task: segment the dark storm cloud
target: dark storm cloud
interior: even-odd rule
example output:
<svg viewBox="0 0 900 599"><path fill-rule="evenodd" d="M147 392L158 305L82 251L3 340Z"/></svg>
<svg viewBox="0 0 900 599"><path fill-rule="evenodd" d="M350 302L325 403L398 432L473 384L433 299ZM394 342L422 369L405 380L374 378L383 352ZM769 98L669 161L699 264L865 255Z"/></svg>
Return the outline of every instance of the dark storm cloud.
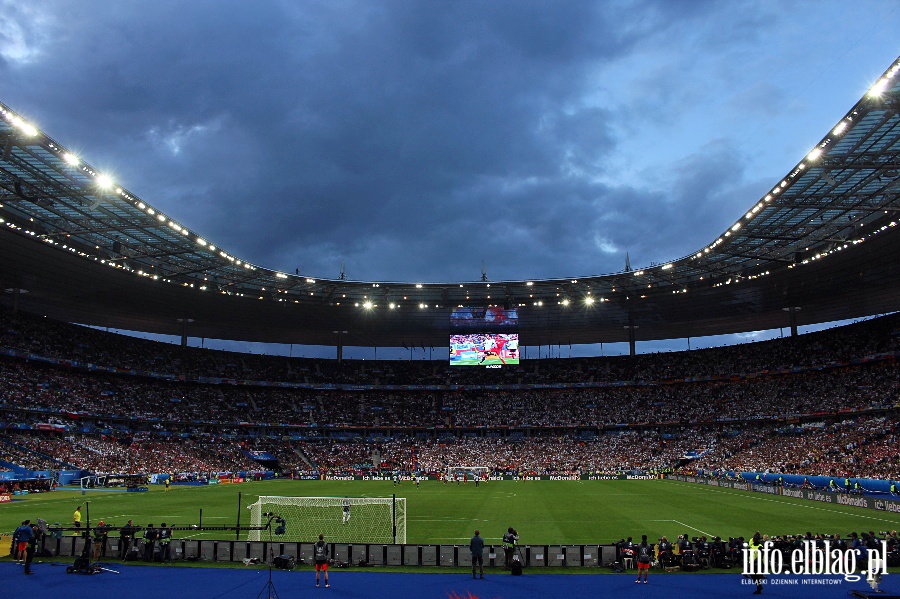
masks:
<svg viewBox="0 0 900 599"><path fill-rule="evenodd" d="M457 2L254 2L57 3L2 3L7 19L0 27L0 74L9 85L1 98L142 198L234 254L261 265L318 277L336 277L343 258L353 279L423 280L477 280L483 259L492 278L540 278L620 271L627 250L642 263L667 260L696 250L730 224L755 199L744 180L744 158L736 141L723 134L684 139L689 147L675 155L660 153L658 170L641 165L633 180L617 176L630 138L651 127L662 140L689 109L710 100L708 74L691 68L710 65L719 84L739 80L741 72L716 56L737 56L774 23L777 4L752 9L699 2ZM776 114L779 108L763 103L780 92L762 82L726 102L738 112Z"/></svg>

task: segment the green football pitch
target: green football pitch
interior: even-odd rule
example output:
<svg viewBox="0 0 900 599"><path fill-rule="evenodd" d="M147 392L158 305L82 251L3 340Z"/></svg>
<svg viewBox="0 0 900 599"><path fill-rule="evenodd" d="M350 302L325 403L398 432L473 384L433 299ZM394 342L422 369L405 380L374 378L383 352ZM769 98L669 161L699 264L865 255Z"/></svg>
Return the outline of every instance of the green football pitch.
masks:
<svg viewBox="0 0 900 599"><path fill-rule="evenodd" d="M407 497L407 542L415 544L466 544L477 527L489 543L497 543L508 526L516 527L522 544L607 544L624 537L645 534L653 541L664 534L671 540L683 533L692 536L750 537L757 529L765 534L838 533L843 536L854 531L882 531L900 528L900 514L710 487L672 481L492 481L478 486L426 481L418 488L406 481L396 487L389 481L290 481L284 480L200 487L175 486L168 492L154 485L148 493L58 491L26 496L0 506L0 533L11 533L25 518L70 526L75 507L90 502L82 513L89 511L92 526L101 519L114 526L122 526L129 518L143 526L149 523L188 526L199 524L201 508L204 526L234 526L238 511L238 493L241 492L241 525L250 525L250 510L246 509L259 495L353 497ZM234 539L233 531L177 531L176 538ZM288 527L303 527L303 523L288 521ZM352 525L364 527L356 517Z"/></svg>

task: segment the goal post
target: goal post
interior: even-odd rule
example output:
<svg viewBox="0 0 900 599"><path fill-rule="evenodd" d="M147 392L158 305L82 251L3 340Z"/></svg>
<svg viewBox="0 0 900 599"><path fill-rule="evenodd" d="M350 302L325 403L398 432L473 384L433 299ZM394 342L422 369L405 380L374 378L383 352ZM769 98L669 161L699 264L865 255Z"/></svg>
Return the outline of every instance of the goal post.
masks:
<svg viewBox="0 0 900 599"><path fill-rule="evenodd" d="M265 514L273 514L284 519L286 529L283 535L273 536L273 539L297 542L313 542L323 533L329 543L363 543L406 544L406 499L395 497L364 498L354 497L316 497L260 496L258 501L248 506L251 512L251 526L258 527L265 526L270 518ZM261 530L251 530L248 536L248 541L269 541L269 532Z"/></svg>

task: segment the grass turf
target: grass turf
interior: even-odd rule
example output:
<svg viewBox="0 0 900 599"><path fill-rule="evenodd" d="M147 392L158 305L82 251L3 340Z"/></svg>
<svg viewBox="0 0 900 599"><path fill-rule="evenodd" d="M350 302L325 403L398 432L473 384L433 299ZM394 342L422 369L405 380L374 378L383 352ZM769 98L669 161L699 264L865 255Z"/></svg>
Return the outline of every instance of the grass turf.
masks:
<svg viewBox="0 0 900 599"><path fill-rule="evenodd" d="M148 493L87 492L61 490L51 493L29 495L10 503L0 504L0 532L11 533L26 517L69 526L75 507L88 501L92 526L101 519L120 527L130 518L137 524L198 525L201 507L204 526L234 526L238 510L238 492L242 492L242 525L250 525L247 507L261 495L388 497L393 493L407 498L407 542L418 544L465 544L477 527L488 543L496 543L509 525L518 529L522 544L605 544L623 537L645 534L653 541L665 534L672 541L678 534L750 537L757 529L766 534L818 532L846 534L852 531L880 531L900 528L900 515L864 509L677 482L653 480L649 481L508 481L461 485L424 481L419 489L407 481L396 487L386 481L271 481L201 487L174 487L168 492L154 485ZM224 531L178 531L175 538L231 539L235 533ZM300 522L287 523L293 530L304 525ZM352 524L362 527L358 517ZM309 531L310 542L317 531Z"/></svg>

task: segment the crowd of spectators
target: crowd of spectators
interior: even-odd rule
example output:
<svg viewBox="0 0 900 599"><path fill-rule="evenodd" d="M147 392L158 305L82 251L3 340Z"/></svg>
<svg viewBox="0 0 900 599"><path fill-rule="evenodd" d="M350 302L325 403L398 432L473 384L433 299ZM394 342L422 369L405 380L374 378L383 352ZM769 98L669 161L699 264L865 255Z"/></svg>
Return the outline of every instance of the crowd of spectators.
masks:
<svg viewBox="0 0 900 599"><path fill-rule="evenodd" d="M248 457L246 449L270 454L284 474L368 474L400 471L436 474L454 466L485 466L492 474L531 475L587 475L637 471L662 471L681 464L680 472L768 472L897 480L900 475L900 417L896 415L860 416L787 428L776 423L736 423L729 426L685 426L616 430L588 438L571 433L513 437L448 435L438 438L420 438L405 433L377 441L361 439L351 440L288 441L264 437L235 443L216 438L196 439L123 441L89 435L46 436L38 438L21 435L7 439L0 446L8 447L13 443L51 457L49 462L37 461L25 451L3 455L2 459L32 468L60 469L63 463L96 473L170 473L179 475L262 470L262 466Z"/></svg>
<svg viewBox="0 0 900 599"><path fill-rule="evenodd" d="M683 463L682 472L694 472L698 469L743 472L770 472L847 477L862 477L894 480L900 477L900 419L881 416L850 418L788 432L771 423L734 426L730 428L690 427L657 430L626 430L604 434L592 439L580 439L574 435L544 436L514 440L497 437L452 437L436 440L398 440L391 443L341 442L303 443L300 448L315 472L363 474L370 471L390 471L439 473L453 466L485 466L493 474L584 475L633 471L661 471Z"/></svg>
<svg viewBox="0 0 900 599"><path fill-rule="evenodd" d="M577 389L432 391L364 391L293 389L183 383L121 375L102 375L0 359L0 426L38 421L75 426L117 426L126 423L130 428L193 432L206 430L205 425L280 426L303 428L377 427L386 428L608 427L618 425L782 419L814 414L891 408L897 404L900 379L896 362L888 361L816 371L711 382L688 382Z"/></svg>
<svg viewBox="0 0 900 599"><path fill-rule="evenodd" d="M891 316L819 333L749 345L648 356L533 361L501 375L504 383L607 382L615 385L550 389L485 388L421 390L288 388L235 383L183 382L171 378L215 377L277 382L399 384L459 383L443 364L412 362L343 363L212 351L151 342L0 310L0 346L50 357L160 373L170 378L105 373L8 357L0 358L0 431L15 431L19 437L0 439L0 460L38 470L73 466L100 473L175 472L187 475L258 468L243 450L266 451L277 457L280 468L289 472L442 471L453 465L482 465L497 473L570 474L670 468L690 451L702 455L684 468L722 469L897 478L898 465L897 413L900 379L893 355L862 362L858 358L897 351L897 316ZM39 440L22 430L41 431Z"/></svg>
<svg viewBox="0 0 900 599"><path fill-rule="evenodd" d="M704 456L687 466L690 470L785 473L845 477L865 476L871 478L893 480L900 478L900 423L895 416L885 416L848 418L829 423L821 422L790 428L772 426L751 428L736 436L720 439Z"/></svg>
<svg viewBox="0 0 900 599"><path fill-rule="evenodd" d="M187 473L232 472L258 469L258 465L247 457L236 444L222 443L219 439L204 441L181 439L175 441L149 440L124 444L117 441L90 436L82 435L44 441L42 447L47 453L70 462L82 469L98 474L143 473Z"/></svg>
<svg viewBox="0 0 900 599"><path fill-rule="evenodd" d="M900 347L900 315L889 315L852 325L793 337L740 345L690 351L594 358L524 359L521 364L498 371L474 368L450 368L447 362L394 360L364 361L342 361L240 353L181 346L136 338L0 309L0 346L54 358L80 361L118 368L172 374L189 379L204 377L317 384L470 384L474 383L511 384L566 383L668 380L728 376L733 374L769 371L841 362L851 358L897 351Z"/></svg>
<svg viewBox="0 0 900 599"><path fill-rule="evenodd" d="M42 449L39 439L26 435L0 436L0 460L35 471L50 470L56 470L73 467L72 465L64 461L53 458Z"/></svg>

